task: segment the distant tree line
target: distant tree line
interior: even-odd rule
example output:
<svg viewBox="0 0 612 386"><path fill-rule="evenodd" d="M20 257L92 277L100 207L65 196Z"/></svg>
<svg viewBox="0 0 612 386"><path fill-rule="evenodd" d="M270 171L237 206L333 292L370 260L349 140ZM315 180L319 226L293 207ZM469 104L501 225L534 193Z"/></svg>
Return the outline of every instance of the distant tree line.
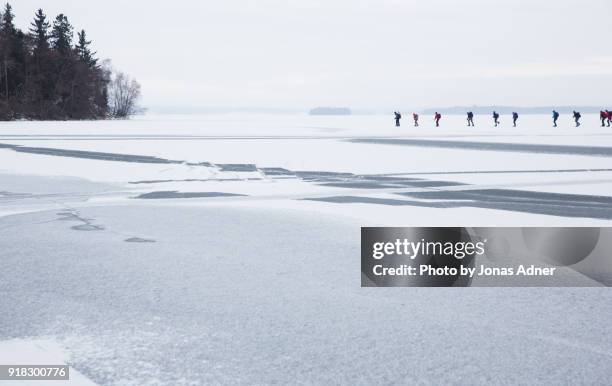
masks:
<svg viewBox="0 0 612 386"><path fill-rule="evenodd" d="M134 80L122 73L116 73L107 61L100 63L84 30L78 31L75 40L73 27L65 14L60 14L51 22L41 8L37 11L28 31L24 32L15 26L11 4L6 4L0 15L0 120L26 119L47 120L124 118L134 114L137 109L136 103L140 95L140 85Z"/></svg>

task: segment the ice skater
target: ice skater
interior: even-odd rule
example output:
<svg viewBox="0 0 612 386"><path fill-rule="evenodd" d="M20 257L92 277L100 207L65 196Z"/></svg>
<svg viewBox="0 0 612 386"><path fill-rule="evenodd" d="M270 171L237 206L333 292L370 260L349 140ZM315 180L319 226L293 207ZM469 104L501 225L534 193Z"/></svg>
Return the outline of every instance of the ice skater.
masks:
<svg viewBox="0 0 612 386"><path fill-rule="evenodd" d="M558 120L560 115L557 111L553 110L552 114L553 120L553 127L559 127L557 126L557 122Z"/></svg>
<svg viewBox="0 0 612 386"><path fill-rule="evenodd" d="M442 117L440 113L436 112L435 113L434 118L436 125L436 127L439 127L439 122L441 118Z"/></svg>
<svg viewBox="0 0 612 386"><path fill-rule="evenodd" d="M396 111L395 113L394 111L395 116L395 120L396 124L395 125L396 127L400 127L400 121L402 117L400 113Z"/></svg>
<svg viewBox="0 0 612 386"><path fill-rule="evenodd" d="M581 114L579 112L575 111L573 111L573 115L576 125L576 127L579 127L581 125L580 122Z"/></svg>
<svg viewBox="0 0 612 386"><path fill-rule="evenodd" d="M607 127L610 127L610 124L612 120L612 112L608 110L605 110L607 121Z"/></svg>
<svg viewBox="0 0 612 386"><path fill-rule="evenodd" d="M495 111L493 113L493 117L495 126L496 128L499 124L499 114Z"/></svg>
<svg viewBox="0 0 612 386"><path fill-rule="evenodd" d="M474 127L474 122L473 117L474 119L474 113L471 111L467 113L467 124L468 128L470 126Z"/></svg>
<svg viewBox="0 0 612 386"><path fill-rule="evenodd" d="M601 127L605 127L606 120L608 120L608 115L607 111L605 111L601 110L600 113Z"/></svg>
<svg viewBox="0 0 612 386"><path fill-rule="evenodd" d="M513 127L516 127L517 125L517 121L519 117L518 113L517 112L513 112L512 115L513 123Z"/></svg>
<svg viewBox="0 0 612 386"><path fill-rule="evenodd" d="M419 115L417 113L413 113L414 126L417 127L419 126L418 119L419 121Z"/></svg>

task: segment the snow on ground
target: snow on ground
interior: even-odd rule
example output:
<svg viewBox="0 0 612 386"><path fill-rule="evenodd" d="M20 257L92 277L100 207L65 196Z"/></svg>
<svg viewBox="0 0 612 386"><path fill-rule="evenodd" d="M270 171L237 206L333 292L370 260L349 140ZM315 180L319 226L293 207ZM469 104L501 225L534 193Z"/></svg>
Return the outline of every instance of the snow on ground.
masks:
<svg viewBox="0 0 612 386"><path fill-rule="evenodd" d="M465 127L463 117L445 117L441 128L434 128L429 118L416 130L407 119L399 130L388 116L323 117L317 116L217 116L141 117L133 121L87 122L16 122L0 124L0 275L0 354L12 351L6 342L22 342L15 351L25 353L43 339L62 349L71 367L102 385L288 384L443 384L538 383L543 384L605 384L610 376L611 339L604 331L612 316L612 296L607 289L405 289L360 288L359 232L360 226L609 226L612 218L612 129L600 127L596 116L585 116L582 128L574 129L566 116L562 128L552 129L548 116L522 116L518 128L492 127L489 117L477 117L475 129Z"/></svg>
<svg viewBox="0 0 612 386"><path fill-rule="evenodd" d="M14 339L16 340L0 341L0 363L3 365L39 365L52 366L65 365L69 359L61 346L52 340L30 340ZM96 384L74 369L69 370L70 381L44 381L20 380L15 382L0 380L0 386L9 386L13 385L26 386L37 386L42 383L46 383L61 386L95 386Z"/></svg>

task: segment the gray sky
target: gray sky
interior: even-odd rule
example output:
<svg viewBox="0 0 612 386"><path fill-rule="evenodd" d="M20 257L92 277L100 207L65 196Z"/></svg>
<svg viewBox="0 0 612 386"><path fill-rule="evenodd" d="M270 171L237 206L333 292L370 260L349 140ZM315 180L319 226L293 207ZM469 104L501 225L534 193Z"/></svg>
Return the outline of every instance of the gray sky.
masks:
<svg viewBox="0 0 612 386"><path fill-rule="evenodd" d="M143 86L144 104L154 106L247 106L305 108L320 105L343 105L359 108L429 107L478 104L543 105L612 105L612 16L609 0L426 0L177 0L173 1L117 0L12 0L19 26L28 24L37 8L42 7L51 18L63 11L77 28L86 27L100 56L112 59L115 66L136 77Z"/></svg>

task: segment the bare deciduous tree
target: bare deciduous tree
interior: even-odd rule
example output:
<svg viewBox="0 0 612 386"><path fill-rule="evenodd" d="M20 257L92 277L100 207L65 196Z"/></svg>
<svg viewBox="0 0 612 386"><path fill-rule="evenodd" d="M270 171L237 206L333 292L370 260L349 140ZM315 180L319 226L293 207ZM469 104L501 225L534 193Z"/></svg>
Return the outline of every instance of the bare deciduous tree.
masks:
<svg viewBox="0 0 612 386"><path fill-rule="evenodd" d="M109 96L110 112L113 117L118 118L128 118L138 112L138 107L137 103L141 94L141 86L136 80L121 72L117 72L113 74L109 87Z"/></svg>

